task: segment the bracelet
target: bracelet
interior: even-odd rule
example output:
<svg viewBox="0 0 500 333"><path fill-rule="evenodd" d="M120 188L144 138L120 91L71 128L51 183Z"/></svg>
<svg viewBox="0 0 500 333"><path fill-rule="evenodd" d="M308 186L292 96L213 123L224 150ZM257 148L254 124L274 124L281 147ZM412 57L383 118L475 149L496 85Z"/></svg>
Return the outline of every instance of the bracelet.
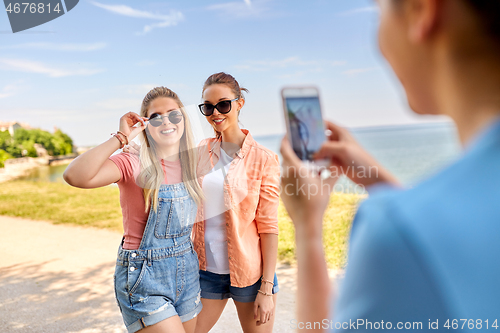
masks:
<svg viewBox="0 0 500 333"><path fill-rule="evenodd" d="M268 283L274 286L274 283L272 281L268 280L265 280L262 276L261 281L267 283Z"/></svg>
<svg viewBox="0 0 500 333"><path fill-rule="evenodd" d="M124 132L118 131L117 130L117 134L121 134L125 139L125 145L128 145L129 143L128 136L123 133Z"/></svg>
<svg viewBox="0 0 500 333"><path fill-rule="evenodd" d="M259 289L258 292L266 296L273 296L273 294L271 294L264 292Z"/></svg>
<svg viewBox="0 0 500 333"><path fill-rule="evenodd" d="M111 135L116 138L117 138L120 143L120 149L124 149L123 148L125 145L125 141L123 140L122 139L118 134L112 133Z"/></svg>

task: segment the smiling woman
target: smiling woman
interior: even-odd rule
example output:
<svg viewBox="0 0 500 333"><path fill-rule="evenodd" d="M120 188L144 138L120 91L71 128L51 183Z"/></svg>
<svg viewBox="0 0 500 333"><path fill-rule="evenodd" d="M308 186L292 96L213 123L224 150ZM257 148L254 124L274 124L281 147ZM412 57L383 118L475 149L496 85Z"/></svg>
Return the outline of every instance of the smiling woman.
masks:
<svg viewBox="0 0 500 333"><path fill-rule="evenodd" d="M217 321L225 307L229 298L233 299L237 309L240 322L244 332L272 332L278 288L278 283L275 270L278 246L279 164L277 155L256 142L248 130L239 129L238 116L245 103L243 92L247 92L230 74L218 73L209 77L205 82L202 94L204 102L198 106L215 131L215 137L201 142L199 146L200 161L198 165L198 174L206 199L200 207L198 220L203 221L194 227L194 241L200 264L200 279L202 303L204 307L198 319L196 333L202 333L210 331Z"/></svg>
<svg viewBox="0 0 500 333"><path fill-rule="evenodd" d="M84 188L97 188L116 182L120 190L120 200L123 216L124 237L119 248L114 280L116 297L128 332L194 332L197 314L201 311L198 259L190 237L196 215L196 209L203 195L196 178L196 158L194 154L191 128L182 103L174 92L164 87L158 87L151 90L143 100L140 115L130 112L121 117L119 130L111 139L80 156L68 166L64 174L65 180L71 185ZM111 156L117 149L122 147L142 132L142 142L140 156L123 153Z"/></svg>

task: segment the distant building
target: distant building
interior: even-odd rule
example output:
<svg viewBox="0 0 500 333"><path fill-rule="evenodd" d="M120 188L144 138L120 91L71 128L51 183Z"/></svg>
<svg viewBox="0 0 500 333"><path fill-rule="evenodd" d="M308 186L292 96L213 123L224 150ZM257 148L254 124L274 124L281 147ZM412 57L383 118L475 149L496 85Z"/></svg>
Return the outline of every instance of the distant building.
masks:
<svg viewBox="0 0 500 333"><path fill-rule="evenodd" d="M10 122L0 122L0 131L9 131L10 135L13 136L16 130L20 128L31 129L31 128L28 124L24 123L21 123L14 121Z"/></svg>

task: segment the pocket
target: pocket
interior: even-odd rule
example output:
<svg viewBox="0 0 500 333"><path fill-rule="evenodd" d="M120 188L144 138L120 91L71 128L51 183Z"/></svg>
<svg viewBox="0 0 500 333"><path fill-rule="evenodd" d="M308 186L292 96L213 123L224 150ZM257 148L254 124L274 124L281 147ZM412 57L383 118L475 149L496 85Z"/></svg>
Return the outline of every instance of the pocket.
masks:
<svg viewBox="0 0 500 333"><path fill-rule="evenodd" d="M197 209L196 205L189 195L178 198L159 198L155 228L155 238L172 238L182 236L188 234L196 216Z"/></svg>
<svg viewBox="0 0 500 333"><path fill-rule="evenodd" d="M141 283L143 281L146 274L147 269L147 265L144 260L143 262L134 262L133 264L129 264L128 273L128 284L127 282L128 290L129 294L134 294L137 290Z"/></svg>

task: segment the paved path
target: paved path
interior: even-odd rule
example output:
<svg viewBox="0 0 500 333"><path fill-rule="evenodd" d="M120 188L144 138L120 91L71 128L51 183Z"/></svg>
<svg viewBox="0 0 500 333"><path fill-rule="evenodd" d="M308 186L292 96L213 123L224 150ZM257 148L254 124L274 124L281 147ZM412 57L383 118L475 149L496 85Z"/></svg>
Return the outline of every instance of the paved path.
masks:
<svg viewBox="0 0 500 333"><path fill-rule="evenodd" d="M0 216L0 332L22 333L20 332L55 333L126 332L114 297L113 284L113 274L116 251L121 238L119 233L106 230L63 225L55 225L45 222ZM293 332L289 324L295 317L295 269L281 265L277 270L280 286L274 332ZM211 332L241 332L234 304L230 301L219 321Z"/></svg>

